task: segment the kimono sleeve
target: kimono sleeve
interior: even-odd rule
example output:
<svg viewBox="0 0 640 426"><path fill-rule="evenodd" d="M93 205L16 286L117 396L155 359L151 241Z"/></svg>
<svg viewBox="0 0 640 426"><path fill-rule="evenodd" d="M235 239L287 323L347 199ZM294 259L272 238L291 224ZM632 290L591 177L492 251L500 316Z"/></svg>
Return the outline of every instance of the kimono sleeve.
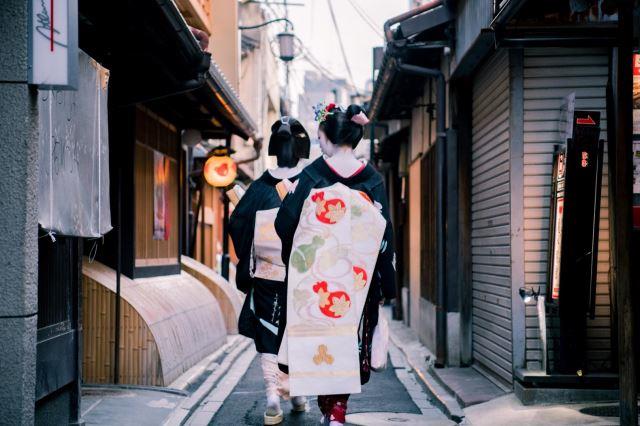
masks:
<svg viewBox="0 0 640 426"><path fill-rule="evenodd" d="M236 254L238 258L238 263L236 271L236 284L238 289L246 293L250 290L251 286L250 265L250 258L254 235L255 218L257 207L256 195L252 185L247 191L240 201L231 215L229 221L229 234L232 240Z"/></svg>
<svg viewBox="0 0 640 426"><path fill-rule="evenodd" d="M386 222L386 226L378 259L376 264L375 273L380 282L381 290L383 297L388 300L392 299L396 297L396 287L395 254L393 228L390 218L388 201L385 189L384 184L382 181L372 189L373 200L381 204L381 212Z"/></svg>

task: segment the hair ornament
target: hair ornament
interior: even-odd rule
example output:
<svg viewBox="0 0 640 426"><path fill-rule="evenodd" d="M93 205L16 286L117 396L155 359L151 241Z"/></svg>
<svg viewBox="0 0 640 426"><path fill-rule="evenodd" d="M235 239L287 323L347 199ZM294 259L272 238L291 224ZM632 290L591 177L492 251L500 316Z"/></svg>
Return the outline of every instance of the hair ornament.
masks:
<svg viewBox="0 0 640 426"><path fill-rule="evenodd" d="M325 121L328 115L332 114L333 110L337 108L335 103L330 103L326 106L321 102L316 105L312 107L314 114L314 120L319 123L321 123Z"/></svg>
<svg viewBox="0 0 640 426"><path fill-rule="evenodd" d="M359 125L363 126L367 125L370 121L366 115L362 110L358 114L354 115L351 119L352 122L354 122Z"/></svg>

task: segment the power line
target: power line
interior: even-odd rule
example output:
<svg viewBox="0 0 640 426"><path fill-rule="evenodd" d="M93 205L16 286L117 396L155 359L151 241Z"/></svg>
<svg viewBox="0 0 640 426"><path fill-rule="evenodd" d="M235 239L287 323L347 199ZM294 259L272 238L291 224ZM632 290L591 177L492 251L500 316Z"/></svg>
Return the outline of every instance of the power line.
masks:
<svg viewBox="0 0 640 426"><path fill-rule="evenodd" d="M311 65L315 68L326 78L332 80L337 80L338 78L334 76L332 72L322 65L322 62L317 59L308 49L304 44L300 38L296 36L296 40L298 43L298 47L302 53L302 59L304 59Z"/></svg>
<svg viewBox="0 0 640 426"><path fill-rule="evenodd" d="M358 90L355 84L355 81L352 74L351 69L349 65L345 49L343 43L341 35L337 22L333 8L331 0L327 0L327 5L328 3L330 13L333 23L338 39L343 58L351 84L353 85L357 94L358 94Z"/></svg>
<svg viewBox="0 0 640 426"><path fill-rule="evenodd" d="M362 19L380 38L384 38L382 31L376 26L374 22L358 4L353 0L348 0L352 7L356 12Z"/></svg>

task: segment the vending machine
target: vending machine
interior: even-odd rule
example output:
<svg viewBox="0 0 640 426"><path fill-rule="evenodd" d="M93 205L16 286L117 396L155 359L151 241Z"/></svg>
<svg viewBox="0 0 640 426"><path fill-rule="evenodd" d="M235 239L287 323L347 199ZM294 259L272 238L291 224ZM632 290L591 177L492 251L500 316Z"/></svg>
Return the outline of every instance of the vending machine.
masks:
<svg viewBox="0 0 640 426"><path fill-rule="evenodd" d="M553 338L551 363L547 363L547 373L582 375L586 370L586 332L587 318L595 316L595 305L601 186L603 162L603 142L600 138L600 113L596 111L577 111L573 112L573 131L565 146L558 146L554 155L553 178L550 212L550 226L547 298L552 329L550 334Z"/></svg>

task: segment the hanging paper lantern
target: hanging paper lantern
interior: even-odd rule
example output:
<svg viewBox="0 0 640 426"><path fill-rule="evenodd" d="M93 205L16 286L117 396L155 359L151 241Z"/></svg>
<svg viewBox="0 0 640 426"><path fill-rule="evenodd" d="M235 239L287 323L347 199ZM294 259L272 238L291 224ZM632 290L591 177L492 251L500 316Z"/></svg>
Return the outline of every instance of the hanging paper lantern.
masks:
<svg viewBox="0 0 640 426"><path fill-rule="evenodd" d="M227 153L227 149L219 150L215 149L211 157L206 162L204 166L204 177L207 183L215 187L225 187L231 184L235 179L237 175L237 166L231 157Z"/></svg>

